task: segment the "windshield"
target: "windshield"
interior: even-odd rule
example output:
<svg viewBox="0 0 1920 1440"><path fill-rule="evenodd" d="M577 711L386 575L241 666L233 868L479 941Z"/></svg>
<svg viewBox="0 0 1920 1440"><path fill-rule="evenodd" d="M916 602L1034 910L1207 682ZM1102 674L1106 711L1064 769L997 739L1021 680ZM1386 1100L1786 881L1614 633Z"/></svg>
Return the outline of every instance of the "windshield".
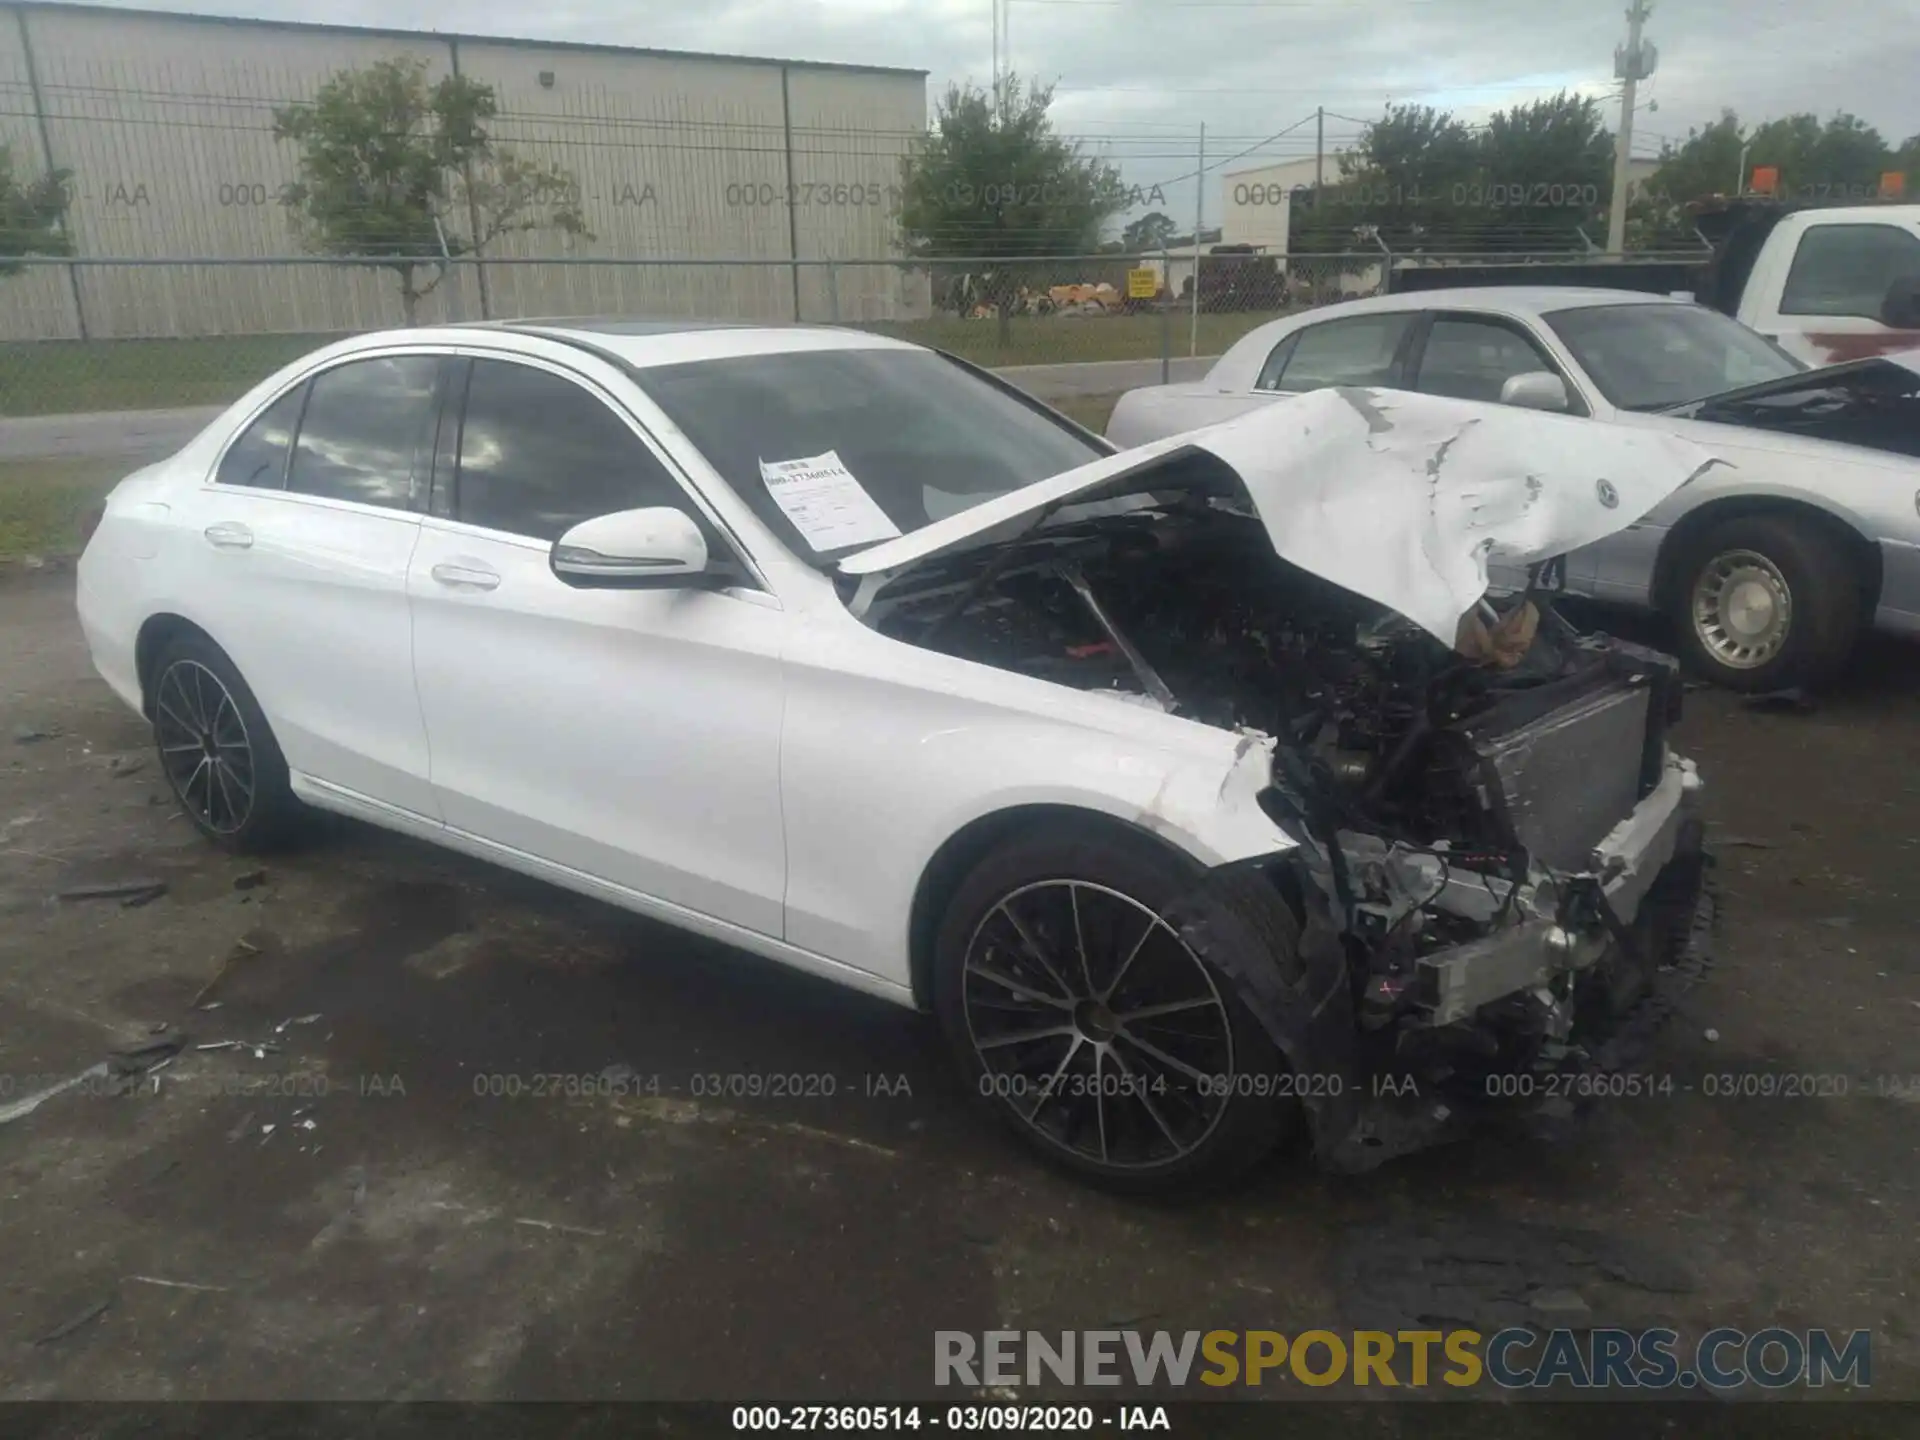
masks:
<svg viewBox="0 0 1920 1440"><path fill-rule="evenodd" d="M1108 454L1099 443L935 352L876 348L762 354L641 369L635 379L746 502L803 560L835 559Z"/></svg>
<svg viewBox="0 0 1920 1440"><path fill-rule="evenodd" d="M1544 317L1609 401L1627 410L1656 410L1800 372L1807 367L1763 337L1719 313L1694 305L1622 304L1550 312Z"/></svg>

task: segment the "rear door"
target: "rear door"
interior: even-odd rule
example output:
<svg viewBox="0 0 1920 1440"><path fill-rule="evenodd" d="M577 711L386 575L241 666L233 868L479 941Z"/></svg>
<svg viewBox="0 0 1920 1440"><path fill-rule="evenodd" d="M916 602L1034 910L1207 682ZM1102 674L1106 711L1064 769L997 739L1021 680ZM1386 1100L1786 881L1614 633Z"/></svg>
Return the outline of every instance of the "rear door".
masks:
<svg viewBox="0 0 1920 1440"><path fill-rule="evenodd" d="M431 818L436 814L427 775L426 735L413 681L411 622L406 591L407 568L419 531L442 358L429 353L398 353L347 359L311 375L268 404L233 440L182 520L202 560L191 572L196 617L233 659L267 715L291 769L313 781Z"/></svg>
<svg viewBox="0 0 1920 1440"><path fill-rule="evenodd" d="M1253 385L1258 392L1298 393L1330 386L1375 386L1404 388L1411 339L1423 311L1393 310L1347 316L1305 326L1280 339L1264 363Z"/></svg>
<svg viewBox="0 0 1920 1440"><path fill-rule="evenodd" d="M577 590L554 577L549 562L551 543L579 521L620 510L665 505L683 509L703 528L711 554L730 544L678 475L612 395L557 367L529 360L477 357L462 363L435 455L433 499L407 581L415 613L415 675L431 744L433 788L448 826L653 898L778 938L782 930L786 859L778 789L786 613L766 590Z"/></svg>

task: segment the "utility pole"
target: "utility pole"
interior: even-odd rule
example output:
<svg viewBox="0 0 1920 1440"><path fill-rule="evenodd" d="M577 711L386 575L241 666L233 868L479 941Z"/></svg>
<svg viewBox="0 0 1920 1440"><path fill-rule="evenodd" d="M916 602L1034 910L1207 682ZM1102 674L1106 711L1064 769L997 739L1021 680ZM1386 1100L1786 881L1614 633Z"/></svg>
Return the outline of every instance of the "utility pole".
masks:
<svg viewBox="0 0 1920 1440"><path fill-rule="evenodd" d="M1608 252L1616 256L1623 254L1624 250L1633 118L1638 82L1651 76L1657 63L1657 51L1651 43L1642 40L1642 26L1651 11L1647 0L1636 0L1628 11L1629 33L1626 45L1615 50L1615 74L1623 83L1621 120L1617 131L1614 174L1608 233Z"/></svg>
<svg viewBox="0 0 1920 1440"><path fill-rule="evenodd" d="M1316 146L1315 191L1317 202L1324 179L1324 123L1325 115L1324 106L1318 106L1316 113Z"/></svg>
<svg viewBox="0 0 1920 1440"><path fill-rule="evenodd" d="M1193 238L1193 267L1190 326L1190 356L1198 356L1198 318L1201 282L1200 276L1201 236L1204 220L1204 190L1206 182L1206 161L1205 126L1202 121L1199 130L1198 166L1196 174L1196 214Z"/></svg>
<svg viewBox="0 0 1920 1440"><path fill-rule="evenodd" d="M994 114L998 117L1001 112L1001 74L1000 41L1001 28L1000 19L1000 0L990 0L991 25L993 54L992 63L992 85Z"/></svg>

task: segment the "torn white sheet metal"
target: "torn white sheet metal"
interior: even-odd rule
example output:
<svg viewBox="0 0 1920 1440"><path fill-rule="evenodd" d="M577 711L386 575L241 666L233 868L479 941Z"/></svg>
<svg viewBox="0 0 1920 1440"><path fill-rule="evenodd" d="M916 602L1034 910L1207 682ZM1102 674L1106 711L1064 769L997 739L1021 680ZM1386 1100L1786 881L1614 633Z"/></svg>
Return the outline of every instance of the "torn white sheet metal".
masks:
<svg viewBox="0 0 1920 1440"><path fill-rule="evenodd" d="M1575 549L1626 528L1718 459L1702 446L1669 435L1511 407L1379 389L1314 391L1205 429L1159 440L1041 481L847 558L839 566L849 575L889 572L974 539L1005 539L1047 506L1152 487L1154 472L1197 450L1212 453L1239 475L1279 555L1304 569L1393 608L1451 646L1461 616L1487 593L1489 559L1523 565Z"/></svg>

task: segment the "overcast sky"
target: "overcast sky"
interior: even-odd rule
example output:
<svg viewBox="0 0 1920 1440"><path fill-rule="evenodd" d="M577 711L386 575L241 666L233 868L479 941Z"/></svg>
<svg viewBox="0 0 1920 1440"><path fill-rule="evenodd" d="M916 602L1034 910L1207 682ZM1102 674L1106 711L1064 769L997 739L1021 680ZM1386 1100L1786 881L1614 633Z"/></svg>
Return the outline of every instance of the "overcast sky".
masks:
<svg viewBox="0 0 1920 1440"><path fill-rule="evenodd" d="M1329 149L1351 139L1389 101L1415 101L1454 109L1467 119L1568 86L1600 97L1613 93L1612 52L1625 33L1624 5L1574 0L1010 0L1011 53L1017 71L1056 85L1056 125L1116 159L1131 184L1167 183L1167 208L1189 222L1200 125L1207 130L1208 224L1217 223L1221 173L1313 153L1315 106L1326 106ZM952 80L986 83L992 72L991 0L550 0L536 7L519 0L148 0L140 7L912 67L930 70L930 105ZM1655 0L1646 35L1659 46L1659 72L1642 91L1634 151L1646 155L1731 106L1745 119L1849 109L1896 142L1920 131L1920 0Z"/></svg>

